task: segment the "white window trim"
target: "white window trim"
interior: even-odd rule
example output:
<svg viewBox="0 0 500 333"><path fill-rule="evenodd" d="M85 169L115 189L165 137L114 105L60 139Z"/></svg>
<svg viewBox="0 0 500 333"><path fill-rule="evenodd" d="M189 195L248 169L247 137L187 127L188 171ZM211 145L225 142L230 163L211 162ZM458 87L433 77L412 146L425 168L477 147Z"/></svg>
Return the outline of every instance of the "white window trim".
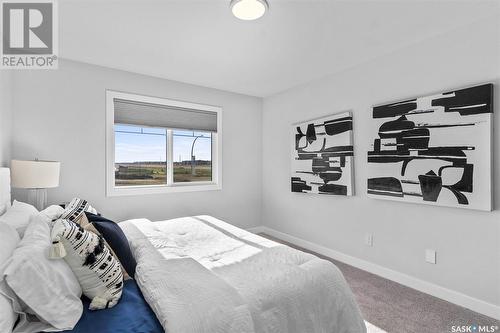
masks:
<svg viewBox="0 0 500 333"><path fill-rule="evenodd" d="M122 196L186 192L220 190L222 189L222 108L217 106L206 105L162 98L134 94L110 90L106 90L106 196L110 197L117 196ZM207 182L177 183L173 183L173 179L168 180L169 185L122 186L115 186L115 178L114 174L115 166L115 143L114 120L114 98L129 100L134 100L147 103L167 105L167 106L215 112L217 113L217 133L212 133L212 162L212 177L213 181ZM172 145L167 143L167 167L173 170L172 149ZM166 140L172 140L172 131L168 130L167 135L169 136ZM168 173L172 178L172 173Z"/></svg>

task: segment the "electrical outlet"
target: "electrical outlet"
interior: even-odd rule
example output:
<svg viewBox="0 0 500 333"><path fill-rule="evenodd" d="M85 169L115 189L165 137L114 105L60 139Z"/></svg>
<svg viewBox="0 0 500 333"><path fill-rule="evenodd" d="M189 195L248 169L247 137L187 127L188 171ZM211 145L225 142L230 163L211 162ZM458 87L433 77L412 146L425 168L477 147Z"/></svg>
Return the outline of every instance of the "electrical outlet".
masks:
<svg viewBox="0 0 500 333"><path fill-rule="evenodd" d="M372 247L373 245L373 234L369 233L368 232L365 236L365 244L368 246Z"/></svg>
<svg viewBox="0 0 500 333"><path fill-rule="evenodd" d="M431 249L426 249L425 254L425 259L427 263L436 264L436 251Z"/></svg>

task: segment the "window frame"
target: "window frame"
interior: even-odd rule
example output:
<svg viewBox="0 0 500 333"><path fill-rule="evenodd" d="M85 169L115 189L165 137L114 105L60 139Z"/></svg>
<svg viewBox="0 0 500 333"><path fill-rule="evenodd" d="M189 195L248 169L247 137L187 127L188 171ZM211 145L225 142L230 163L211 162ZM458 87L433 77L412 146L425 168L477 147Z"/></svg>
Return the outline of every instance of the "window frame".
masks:
<svg viewBox="0 0 500 333"><path fill-rule="evenodd" d="M129 93L111 90L106 90L106 197L118 196L141 195L171 193L189 192L218 190L222 190L222 108L218 106L207 105L176 100ZM115 186L115 146L114 113L114 100L115 98L162 105L169 107L173 107L190 109L213 112L217 113L217 132L212 134L212 181L173 183L173 131L177 129L167 128L167 153L166 157L167 163L167 184L155 185L147 185Z"/></svg>

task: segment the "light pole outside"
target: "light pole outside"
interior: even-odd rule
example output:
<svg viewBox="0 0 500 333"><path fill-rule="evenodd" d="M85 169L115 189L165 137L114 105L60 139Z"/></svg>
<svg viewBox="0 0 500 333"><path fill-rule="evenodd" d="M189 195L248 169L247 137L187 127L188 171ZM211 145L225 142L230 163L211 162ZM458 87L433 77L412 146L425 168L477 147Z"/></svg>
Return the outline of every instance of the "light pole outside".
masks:
<svg viewBox="0 0 500 333"><path fill-rule="evenodd" d="M196 136L194 140L193 141L191 149L191 174L192 176L196 176L195 163L194 147L195 143L196 142L198 138L203 137L201 136Z"/></svg>

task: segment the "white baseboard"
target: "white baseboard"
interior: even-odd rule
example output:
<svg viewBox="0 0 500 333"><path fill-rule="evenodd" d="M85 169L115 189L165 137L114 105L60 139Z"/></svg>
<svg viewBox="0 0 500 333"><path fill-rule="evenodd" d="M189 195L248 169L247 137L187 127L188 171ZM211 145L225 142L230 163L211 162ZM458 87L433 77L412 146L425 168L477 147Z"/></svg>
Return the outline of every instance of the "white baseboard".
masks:
<svg viewBox="0 0 500 333"><path fill-rule="evenodd" d="M358 268L428 294L496 319L500 321L500 306L495 305L437 285L408 275L343 253L276 230L265 226L258 226L246 230L255 233L265 233L269 235L334 259Z"/></svg>
<svg viewBox="0 0 500 333"><path fill-rule="evenodd" d="M246 230L252 233L256 234L263 233L270 229L267 228L263 226L257 226L255 227L247 228Z"/></svg>

